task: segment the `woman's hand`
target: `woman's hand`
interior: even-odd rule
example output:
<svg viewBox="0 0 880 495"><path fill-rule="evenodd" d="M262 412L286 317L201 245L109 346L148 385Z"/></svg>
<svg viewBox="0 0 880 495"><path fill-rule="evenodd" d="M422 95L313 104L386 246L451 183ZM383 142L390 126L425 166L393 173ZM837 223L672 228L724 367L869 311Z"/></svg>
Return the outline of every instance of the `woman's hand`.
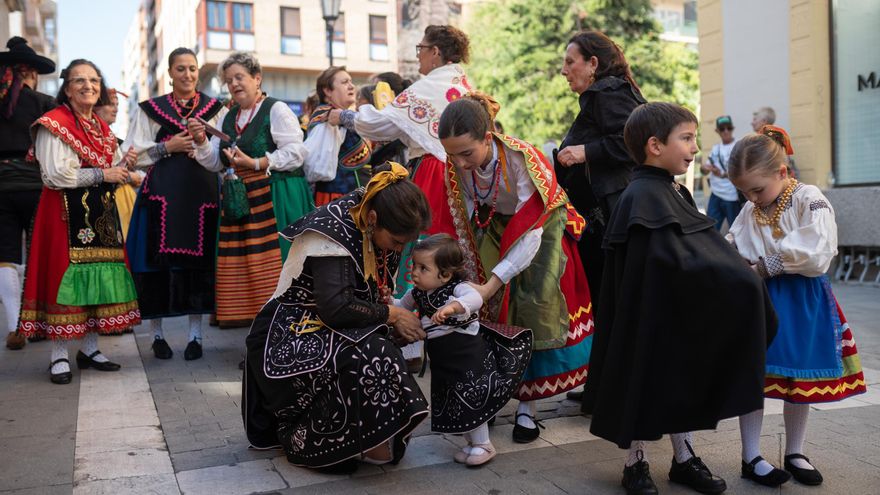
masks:
<svg viewBox="0 0 880 495"><path fill-rule="evenodd" d="M389 313L388 324L393 326L392 337L395 342L399 344L406 344L426 339L426 334L422 328L418 317L413 313L403 308L389 305Z"/></svg>
<svg viewBox="0 0 880 495"><path fill-rule="evenodd" d="M235 148L224 148L223 151L230 163L235 167L243 169L254 170L254 159L237 147Z"/></svg>
<svg viewBox="0 0 880 495"><path fill-rule="evenodd" d="M133 170L137 162L138 154L134 147L130 147L123 157L121 161L115 166L120 167L124 167L129 170Z"/></svg>
<svg viewBox="0 0 880 495"><path fill-rule="evenodd" d="M130 174L126 168L122 167L109 167L111 168L102 169L103 175L103 181L107 183L111 183L124 184L128 182Z"/></svg>
<svg viewBox="0 0 880 495"><path fill-rule="evenodd" d="M503 285L503 283L498 276L493 274L489 281L482 285L472 283L468 283L482 296L484 302L488 302Z"/></svg>
<svg viewBox="0 0 880 495"><path fill-rule="evenodd" d="M192 118L187 120L187 131L192 138L196 145L202 146L207 140L207 137L205 129L205 125L196 118Z"/></svg>
<svg viewBox="0 0 880 495"><path fill-rule="evenodd" d="M587 162L583 145L574 145L572 146L567 146L557 153L557 162L564 167L570 167L570 166Z"/></svg>
<svg viewBox="0 0 880 495"><path fill-rule="evenodd" d="M142 175L138 173L131 173L130 176L130 183L133 187L137 188L140 187L143 182L144 179Z"/></svg>
<svg viewBox="0 0 880 495"><path fill-rule="evenodd" d="M165 148L168 153L183 152L187 152L191 150L193 146L193 138L188 131L183 131L174 135L172 138L165 142Z"/></svg>
<svg viewBox="0 0 880 495"><path fill-rule="evenodd" d="M334 109L329 112L328 119L328 123L332 125L338 126L340 123L340 118L342 113L342 109Z"/></svg>
<svg viewBox="0 0 880 495"><path fill-rule="evenodd" d="M443 324L445 320L456 315L466 313L464 308L458 301L454 301L442 307L431 317L434 324Z"/></svg>

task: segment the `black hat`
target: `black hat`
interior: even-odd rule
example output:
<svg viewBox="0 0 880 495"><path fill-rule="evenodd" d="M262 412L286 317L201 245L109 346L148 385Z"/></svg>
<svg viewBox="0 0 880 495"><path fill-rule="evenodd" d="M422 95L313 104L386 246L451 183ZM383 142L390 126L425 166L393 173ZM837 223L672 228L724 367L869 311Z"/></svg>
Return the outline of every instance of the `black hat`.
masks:
<svg viewBox="0 0 880 495"><path fill-rule="evenodd" d="M39 55L29 46L24 38L17 36L10 38L6 45L9 50L4 52L0 52L0 65L11 66L17 64L22 64L30 66L37 70L38 74L50 74L54 72L56 67L55 62L48 58Z"/></svg>

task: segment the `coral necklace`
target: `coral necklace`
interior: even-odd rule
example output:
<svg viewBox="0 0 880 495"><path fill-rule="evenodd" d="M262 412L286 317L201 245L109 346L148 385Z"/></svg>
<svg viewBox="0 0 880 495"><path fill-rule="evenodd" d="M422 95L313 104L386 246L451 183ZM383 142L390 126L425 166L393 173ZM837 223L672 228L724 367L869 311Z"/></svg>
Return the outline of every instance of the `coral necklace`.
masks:
<svg viewBox="0 0 880 495"><path fill-rule="evenodd" d="M196 92L195 96L189 100L183 99L179 100L182 102L191 101L191 107L188 112L184 115L183 110L183 104L178 104L177 100L174 96L173 93L168 96L170 103L172 107L180 118L180 124L185 127L187 124L188 119L193 113L198 106L200 101L200 94Z"/></svg>
<svg viewBox="0 0 880 495"><path fill-rule="evenodd" d="M384 304L390 303L391 294L388 285L389 276L388 265L388 252L383 249L381 255L376 257L377 270L377 274L381 274L378 278L377 283L380 302Z"/></svg>
<svg viewBox="0 0 880 495"><path fill-rule="evenodd" d="M241 114L241 107L238 108L235 119L235 130L238 138L242 135L249 125L254 117L254 114L258 105L263 99L263 95L261 93L257 98L255 102L248 115L247 120L244 125L240 127L238 122Z"/></svg>
<svg viewBox="0 0 880 495"><path fill-rule="evenodd" d="M768 217L761 208L757 207L753 209L756 222L760 225L766 225L771 227L773 238L778 239L784 237L785 234L779 224L782 214L791 202L792 195L798 184L797 179L791 178L788 185L776 200L776 208L772 217Z"/></svg>
<svg viewBox="0 0 880 495"><path fill-rule="evenodd" d="M486 229L494 216L497 206L501 175L498 165L498 160L496 160L492 180L489 184L489 188L485 195L480 195L478 189L476 177L476 172L472 169L472 179L474 187L474 210L473 219L479 229ZM485 200L490 192L494 188L490 210L485 221L480 221L477 202L477 198Z"/></svg>

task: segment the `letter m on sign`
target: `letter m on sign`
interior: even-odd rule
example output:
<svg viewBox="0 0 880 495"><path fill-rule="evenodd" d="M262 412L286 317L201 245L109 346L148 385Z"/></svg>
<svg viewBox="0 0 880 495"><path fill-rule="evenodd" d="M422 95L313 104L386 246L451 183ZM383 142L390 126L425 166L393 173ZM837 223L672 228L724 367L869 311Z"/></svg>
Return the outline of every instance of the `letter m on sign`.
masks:
<svg viewBox="0 0 880 495"><path fill-rule="evenodd" d="M873 89L877 88L877 80L875 72L871 72L866 79L863 75L858 75L858 91L861 91L866 88Z"/></svg>

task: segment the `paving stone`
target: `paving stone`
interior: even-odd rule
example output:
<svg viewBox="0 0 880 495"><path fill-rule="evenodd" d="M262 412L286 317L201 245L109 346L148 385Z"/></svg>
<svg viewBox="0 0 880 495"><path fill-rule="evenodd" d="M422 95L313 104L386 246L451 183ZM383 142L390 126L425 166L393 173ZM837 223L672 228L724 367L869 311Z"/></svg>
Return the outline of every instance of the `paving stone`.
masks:
<svg viewBox="0 0 880 495"><path fill-rule="evenodd" d="M75 484L73 488L73 495L179 495L180 492L175 474L163 474L146 476L126 477L109 480L88 481Z"/></svg>
<svg viewBox="0 0 880 495"><path fill-rule="evenodd" d="M270 460L258 460L226 466L219 466L176 473L182 495L231 495L283 489L288 487Z"/></svg>

